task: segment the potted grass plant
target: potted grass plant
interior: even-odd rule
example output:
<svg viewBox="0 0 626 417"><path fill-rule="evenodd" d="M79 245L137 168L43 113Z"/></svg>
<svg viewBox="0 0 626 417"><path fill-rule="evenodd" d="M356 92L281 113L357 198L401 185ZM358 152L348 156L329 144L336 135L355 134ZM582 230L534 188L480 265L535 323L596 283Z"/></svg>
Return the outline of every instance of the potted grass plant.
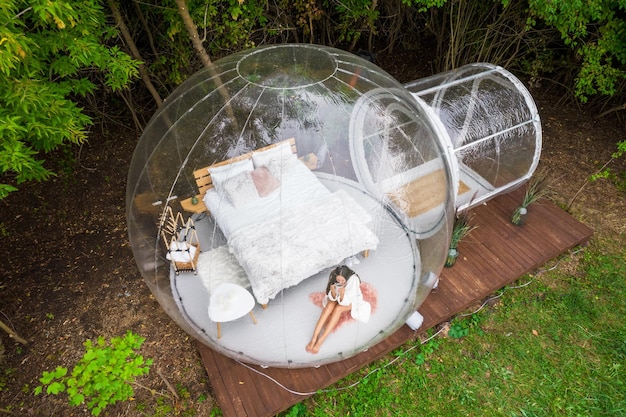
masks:
<svg viewBox="0 0 626 417"><path fill-rule="evenodd" d="M540 199L548 196L551 191L551 182L546 171L539 172L528 181L525 194L521 203L514 211L511 218L512 223L517 226L521 226L525 224L527 213L528 215L528 207Z"/></svg>
<svg viewBox="0 0 626 417"><path fill-rule="evenodd" d="M447 257L444 266L447 267L451 267L454 265L459 254L458 247L459 243L471 233L471 231L475 229L475 226L471 225L471 217L467 209L461 212L457 211L455 214L455 218Z"/></svg>

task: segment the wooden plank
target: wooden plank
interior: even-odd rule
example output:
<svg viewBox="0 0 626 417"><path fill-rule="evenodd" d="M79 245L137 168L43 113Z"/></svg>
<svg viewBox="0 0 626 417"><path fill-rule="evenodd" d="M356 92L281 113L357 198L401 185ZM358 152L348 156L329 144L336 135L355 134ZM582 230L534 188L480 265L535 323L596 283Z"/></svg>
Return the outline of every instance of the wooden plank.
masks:
<svg viewBox="0 0 626 417"><path fill-rule="evenodd" d="M559 247L572 241L578 239L578 236L581 223L571 216L563 216L563 210L547 200L543 199L535 203L528 208L528 214L527 221L523 228L525 231L520 238L534 238L538 235L543 237L544 244L549 244ZM494 214L503 220L508 221L507 225L512 225L509 220L514 210L523 199L524 189L518 187L518 189L491 201L487 204L494 205ZM551 227L545 228L544 225L554 223L561 225L558 229ZM517 226L511 229L517 229Z"/></svg>
<svg viewBox="0 0 626 417"><path fill-rule="evenodd" d="M424 317L424 323L416 333L407 326L403 326L383 341L364 352L346 360L315 368L285 369L252 367L264 374L275 379L289 389L306 394L325 388L375 360L379 359L425 330L446 321L489 296L496 290L513 282L523 275L533 271L559 254L588 240L594 231L548 201L532 206L532 214L524 226L516 226L510 223L510 216L524 190L519 190L509 195L500 196L475 210L474 220L478 227L460 247L461 256L454 267L442 269L438 290L431 294L418 310ZM309 395L296 395L278 386L275 382L204 346L197 344L215 395L225 417L249 416L254 417L269 417L287 409Z"/></svg>
<svg viewBox="0 0 626 417"><path fill-rule="evenodd" d="M413 218L430 210L442 203L446 195L440 191L446 189L447 180L443 168L419 177L391 192L387 193L390 200L399 208L406 213L408 217ZM458 196L471 190L463 181L459 181L459 185Z"/></svg>
<svg viewBox="0 0 626 417"><path fill-rule="evenodd" d="M584 232L580 238L580 224L571 216L563 216L563 211L545 199L529 207L529 213L526 223L521 227L513 225L509 220L505 225L506 232L510 239L515 241L518 252L524 252L534 258L539 257L535 252L539 251L551 258L563 252L563 247L566 246L570 248L584 242L586 238ZM493 203L497 210L496 215L501 214L501 218L508 219L516 206L515 200L506 205L502 203L508 199L503 198ZM558 225L558 227L547 227L547 225ZM523 193L520 193L520 200Z"/></svg>
<svg viewBox="0 0 626 417"><path fill-rule="evenodd" d="M199 352L204 366L210 379L213 392L224 416L243 416L245 410L239 396L234 395L230 396L226 381L232 379L232 374L230 374L228 364L223 361L223 356L216 353L201 343L195 343Z"/></svg>
<svg viewBox="0 0 626 417"><path fill-rule="evenodd" d="M188 198L180 201L181 206L185 211L193 213L202 213L208 210L202 198L202 195L196 195L198 196Z"/></svg>
<svg viewBox="0 0 626 417"><path fill-rule="evenodd" d="M498 256L503 261L505 266L510 266L517 269L521 267L527 268L526 262L531 262L535 259L544 257L543 254L546 249L546 245L550 249L554 247L551 242L544 239L540 236L534 236L529 241L528 234L532 230L528 227L521 228L510 223L510 214L513 210L505 210L496 202L490 202L486 205L492 212L492 216L480 216L477 220L478 229L472 234L472 238L480 239L481 244L490 251Z"/></svg>
<svg viewBox="0 0 626 417"><path fill-rule="evenodd" d="M254 385L253 390L256 389L261 395L263 399L264 415L268 416L272 416L281 411L281 406L279 402L275 401L268 401L269 398L274 398L279 390L282 394L284 399L292 403L296 403L302 400L303 397L288 391L289 390L296 392L300 391L299 387L296 385L297 373L288 372L284 369L273 368L265 370L256 367L261 373L254 373ZM275 380L281 382L282 387L262 376L264 374L270 376Z"/></svg>

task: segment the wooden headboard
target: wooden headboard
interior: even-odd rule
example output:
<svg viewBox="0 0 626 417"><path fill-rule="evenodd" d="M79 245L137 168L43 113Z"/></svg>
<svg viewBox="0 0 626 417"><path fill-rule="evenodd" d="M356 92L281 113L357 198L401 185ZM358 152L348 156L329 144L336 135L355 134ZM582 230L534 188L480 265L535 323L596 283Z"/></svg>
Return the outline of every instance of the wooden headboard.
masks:
<svg viewBox="0 0 626 417"><path fill-rule="evenodd" d="M198 188L199 194L181 201L181 205L184 210L195 213L201 213L207 211L207 209L203 201L204 196L209 189L213 188L213 185L209 169L210 168L221 166L247 159L252 158L252 153L263 151L279 146L285 142L289 142L293 153L297 154L295 138L290 138L283 141L269 145L254 151L231 158L227 160L216 163L209 166L194 170L193 174Z"/></svg>

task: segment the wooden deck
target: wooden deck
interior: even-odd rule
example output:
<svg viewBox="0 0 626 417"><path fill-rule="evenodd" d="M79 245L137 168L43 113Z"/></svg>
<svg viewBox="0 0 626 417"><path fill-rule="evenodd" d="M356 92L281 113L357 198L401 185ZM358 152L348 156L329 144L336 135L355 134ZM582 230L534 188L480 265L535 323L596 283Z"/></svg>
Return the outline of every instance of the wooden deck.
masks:
<svg viewBox="0 0 626 417"><path fill-rule="evenodd" d="M472 221L478 227L459 247L460 255L455 266L442 270L438 292L430 295L418 310L424 317L424 323L416 333L405 325L387 339L363 353L343 361L319 367L292 370L275 368L265 369L256 366L252 368L272 378L296 394L287 391L268 378L198 343L198 347L215 395L225 417L244 416L257 417L272 416L303 400L308 395L332 384L395 349L424 331L446 321L501 288L513 282L523 275L537 269L556 256L588 240L593 233L591 229L551 203L543 201L530 207L526 225L519 227L512 225L509 219L518 202L522 199L523 190L519 189L509 194L500 196L472 210L475 215Z"/></svg>

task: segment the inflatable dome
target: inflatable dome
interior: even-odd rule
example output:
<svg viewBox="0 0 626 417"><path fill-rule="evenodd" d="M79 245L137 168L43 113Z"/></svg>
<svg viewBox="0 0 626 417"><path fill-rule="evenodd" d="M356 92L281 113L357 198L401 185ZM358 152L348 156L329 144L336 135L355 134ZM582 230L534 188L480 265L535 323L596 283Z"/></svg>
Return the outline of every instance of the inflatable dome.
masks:
<svg viewBox="0 0 626 417"><path fill-rule="evenodd" d="M290 44L258 48L231 55L196 73L177 88L154 115L140 138L132 159L127 184L127 220L131 246L141 274L166 313L198 341L234 359L263 366L308 367L338 361L362 352L396 331L416 311L432 289L444 264L456 207L467 207L520 184L533 173L540 148L539 117L525 89L500 68L484 65L464 74L447 74L441 80L404 86L371 62L341 50L316 45ZM307 348L322 312L330 273L342 264L359 277L353 308L338 316L316 353ZM517 96L511 111L530 121L519 127L521 121L507 116L490 130L480 126L485 122L481 106L464 113L471 101L487 98L492 88L504 97ZM432 88L436 83L450 81L450 87L473 83L482 80L474 90ZM355 305L367 305L366 314L355 314ZM522 147L529 152L504 157Z"/></svg>

